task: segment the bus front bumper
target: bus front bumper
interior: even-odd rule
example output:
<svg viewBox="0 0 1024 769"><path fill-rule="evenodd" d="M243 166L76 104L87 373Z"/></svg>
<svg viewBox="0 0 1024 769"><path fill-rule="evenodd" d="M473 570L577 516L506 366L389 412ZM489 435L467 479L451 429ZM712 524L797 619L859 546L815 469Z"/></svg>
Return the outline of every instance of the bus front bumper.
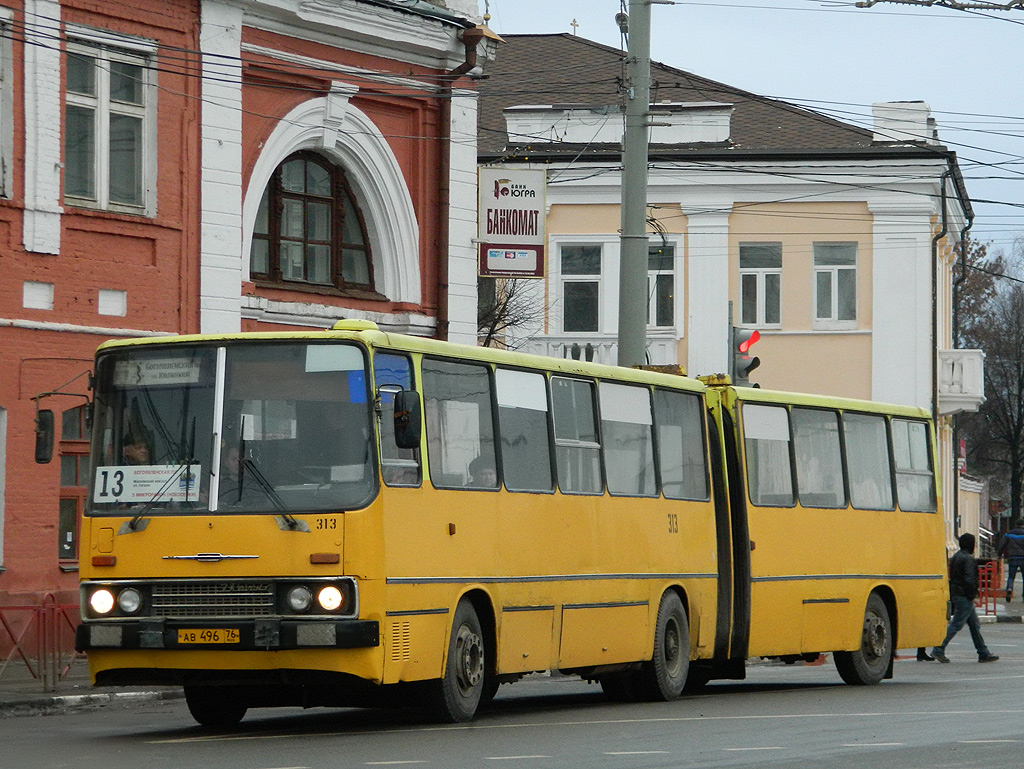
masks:
<svg viewBox="0 0 1024 769"><path fill-rule="evenodd" d="M76 628L75 647L80 653L95 649L216 649L226 651L271 651L310 648L354 648L375 647L380 645L379 623L374 620L321 620L267 619L214 622L196 622L160 619L144 620L85 622Z"/></svg>

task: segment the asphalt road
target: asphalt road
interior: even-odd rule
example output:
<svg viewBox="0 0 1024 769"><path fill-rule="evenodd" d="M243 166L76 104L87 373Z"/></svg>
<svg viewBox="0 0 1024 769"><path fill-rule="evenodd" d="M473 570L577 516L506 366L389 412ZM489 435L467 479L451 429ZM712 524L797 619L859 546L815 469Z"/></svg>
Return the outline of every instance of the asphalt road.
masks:
<svg viewBox="0 0 1024 769"><path fill-rule="evenodd" d="M821 666L751 665L745 682L710 684L703 693L671 703L625 705L605 701L598 686L560 677L538 677L502 688L493 705L470 724L451 726L428 725L409 713L349 710L253 710L238 728L222 734L196 727L181 700L105 707L62 715L0 719L0 769L110 769L115 766L163 769L335 769L372 766L451 767L504 767L511 769L694 767L847 768L868 766L919 769L1020 766L1024 752L1024 624L983 625L987 644L1002 660L980 666L965 629L949 648L950 665L897 660L894 679L874 687L844 686L831 663Z"/></svg>

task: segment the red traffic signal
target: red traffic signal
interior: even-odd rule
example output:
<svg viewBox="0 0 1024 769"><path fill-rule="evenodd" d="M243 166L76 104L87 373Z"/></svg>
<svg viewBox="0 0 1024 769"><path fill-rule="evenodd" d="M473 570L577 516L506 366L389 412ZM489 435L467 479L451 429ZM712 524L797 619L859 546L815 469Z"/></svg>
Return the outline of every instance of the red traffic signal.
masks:
<svg viewBox="0 0 1024 769"><path fill-rule="evenodd" d="M753 330L749 332L745 332L742 330L737 330L737 337L747 334L738 344L738 351L741 353L746 353L752 345L759 341L760 337L759 331Z"/></svg>

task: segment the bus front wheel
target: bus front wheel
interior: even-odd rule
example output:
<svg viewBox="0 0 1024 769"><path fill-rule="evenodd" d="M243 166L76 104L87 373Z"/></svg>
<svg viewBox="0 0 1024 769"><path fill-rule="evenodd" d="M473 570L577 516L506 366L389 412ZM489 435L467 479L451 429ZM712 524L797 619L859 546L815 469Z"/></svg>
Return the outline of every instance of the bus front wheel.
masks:
<svg viewBox="0 0 1024 769"><path fill-rule="evenodd" d="M437 720L450 723L462 722L472 719L481 702L486 682L486 662L484 636L477 612L468 600L464 599L457 606L453 622L444 674L440 680L431 683L428 695L428 709Z"/></svg>
<svg viewBox="0 0 1024 769"><path fill-rule="evenodd" d="M890 617L887 607L879 595L873 593L869 596L866 607L861 638L860 648L855 651L842 651L834 653L835 665L843 681L852 685L872 685L881 682L887 673L891 661L894 642Z"/></svg>
<svg viewBox="0 0 1024 769"><path fill-rule="evenodd" d="M677 593L669 590L662 598L659 608L655 633L653 659L642 666L639 681L644 698L653 701L670 701L678 698L683 693L689 668L690 641L687 617L682 601Z"/></svg>
<svg viewBox="0 0 1024 769"><path fill-rule="evenodd" d="M247 707L243 699L229 687L198 686L184 685L184 692L187 706L192 716L200 725L215 728L229 728L238 724L246 714Z"/></svg>

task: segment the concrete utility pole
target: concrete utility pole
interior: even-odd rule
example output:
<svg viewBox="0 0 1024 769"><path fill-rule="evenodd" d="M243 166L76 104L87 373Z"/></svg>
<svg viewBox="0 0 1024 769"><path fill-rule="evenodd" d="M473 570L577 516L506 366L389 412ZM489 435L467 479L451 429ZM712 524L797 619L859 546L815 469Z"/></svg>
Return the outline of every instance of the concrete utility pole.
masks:
<svg viewBox="0 0 1024 769"><path fill-rule="evenodd" d="M646 229L648 162L648 118L650 99L650 48L651 4L658 0L630 0L628 20L628 50L625 121L622 159L620 265L619 287L618 360L619 366L635 366L646 363L647 288L648 243Z"/></svg>

